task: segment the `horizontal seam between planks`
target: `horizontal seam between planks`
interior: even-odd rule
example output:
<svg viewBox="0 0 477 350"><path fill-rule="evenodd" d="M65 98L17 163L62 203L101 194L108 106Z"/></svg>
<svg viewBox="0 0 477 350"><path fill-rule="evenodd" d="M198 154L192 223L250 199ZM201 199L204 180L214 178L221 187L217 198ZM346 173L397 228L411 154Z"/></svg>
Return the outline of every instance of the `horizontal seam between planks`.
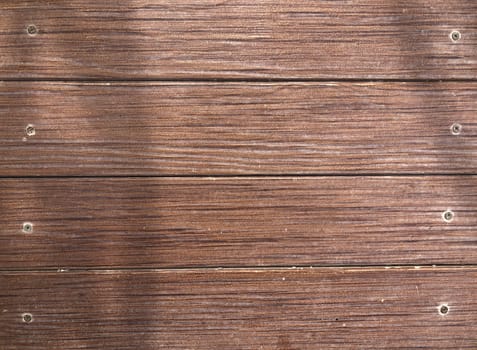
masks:
<svg viewBox="0 0 477 350"><path fill-rule="evenodd" d="M85 268L75 267L65 267L26 269L0 269L0 274L5 273L32 273L55 272L61 273L70 272L100 272L104 271L131 272L146 272L155 271L168 272L193 271L197 272L204 271L226 271L249 270L257 271L280 270L292 271L299 270L327 269L325 270L342 269L356 270L365 269L387 270L408 269L414 270L425 269L477 269L477 264L384 264L386 265L378 264L376 265L370 264L364 265L280 265L258 266L249 266L243 265L222 267L210 266L196 267L198 266L170 267L114 267L102 266Z"/></svg>
<svg viewBox="0 0 477 350"><path fill-rule="evenodd" d="M149 178L193 178L197 179L220 178L251 178L306 178L341 177L424 177L470 177L477 176L477 173L321 173L299 174L290 173L284 174L279 174L267 173L265 174L212 174L196 175L182 174L155 175L151 174L139 175L33 175L17 176L11 175L0 176L0 179L80 179L84 178L89 179L108 179Z"/></svg>
<svg viewBox="0 0 477 350"><path fill-rule="evenodd" d="M353 78L341 78L337 77L331 78L177 78L173 79L169 78L123 78L125 79L110 77L112 78L77 78L73 79L63 78L0 78L0 82L53 82L76 83L86 82L97 83L106 83L110 82L127 83L138 83L142 82L146 83L155 82L173 83L176 82L185 83L189 82L194 83L261 83L295 83L306 82L315 83L338 82L361 83L417 83L440 82L455 82L462 83L477 82L477 78L455 78L442 79L438 78L434 79L405 79L391 78L387 79Z"/></svg>

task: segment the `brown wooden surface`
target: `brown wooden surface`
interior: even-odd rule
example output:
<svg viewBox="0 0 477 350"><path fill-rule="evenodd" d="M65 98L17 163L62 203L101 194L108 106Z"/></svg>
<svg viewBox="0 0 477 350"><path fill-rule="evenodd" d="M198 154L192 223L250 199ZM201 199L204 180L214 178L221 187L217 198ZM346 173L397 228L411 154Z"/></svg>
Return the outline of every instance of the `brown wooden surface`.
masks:
<svg viewBox="0 0 477 350"><path fill-rule="evenodd" d="M0 301L0 347L5 350L22 349L160 349L277 349L281 350L338 349L475 349L477 342L475 327L477 320L477 270L473 268L381 269L230 270L121 272L115 271L92 272L8 273L0 275ZM22 320L22 313L32 313L33 322L25 324ZM439 314L440 304L448 304L449 312L444 316Z"/></svg>
<svg viewBox="0 0 477 350"><path fill-rule="evenodd" d="M3 0L0 27L0 78L115 78L180 79L227 78L276 78L333 79L337 77L365 79L377 78L422 79L477 78L477 3L473 0L409 0L323 1L301 0L235 0L229 1L207 0L129 0L119 2L115 0L69 0L57 1L35 0ZM453 30L459 30L462 36L459 42L453 43L449 36ZM25 28L30 24L37 25L38 34L29 37Z"/></svg>
<svg viewBox="0 0 477 350"><path fill-rule="evenodd" d="M477 83L175 83L128 83L106 84L8 82L0 84L0 175L204 175L233 174L430 173L475 174L477 170ZM461 135L456 136L451 133L451 126L454 122L462 125ZM29 123L35 126L36 135L28 137L24 130Z"/></svg>
<svg viewBox="0 0 477 350"><path fill-rule="evenodd" d="M296 0L3 0L0 9L0 350L84 349L257 350L360 349L477 349L477 2L473 0ZM450 210L455 214L449 223L442 214ZM460 40L453 42L451 32L460 31ZM438 313L442 304L449 309L445 315Z"/></svg>
<svg viewBox="0 0 477 350"><path fill-rule="evenodd" d="M54 179L0 180L0 187L0 266L6 269L92 267L156 267L255 266L416 264L439 264L477 264L475 228L477 224L477 177L457 176L453 177L358 177L274 178L226 178ZM441 216L449 208L456 214L452 222L446 223ZM22 233L23 221L33 223L33 233Z"/></svg>

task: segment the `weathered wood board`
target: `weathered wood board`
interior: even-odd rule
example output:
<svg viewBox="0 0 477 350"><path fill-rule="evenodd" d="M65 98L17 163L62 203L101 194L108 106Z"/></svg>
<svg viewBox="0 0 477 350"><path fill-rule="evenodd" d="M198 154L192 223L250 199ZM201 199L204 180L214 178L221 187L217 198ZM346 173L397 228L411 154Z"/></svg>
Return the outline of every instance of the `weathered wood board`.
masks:
<svg viewBox="0 0 477 350"><path fill-rule="evenodd" d="M228 83L120 83L110 84L9 82L0 84L0 175L14 176L59 175L200 175L273 174L402 174L408 173L431 174L477 174L477 83ZM35 135L27 136L26 129L29 124L35 128ZM457 136L451 129L457 123L461 127Z"/></svg>
<svg viewBox="0 0 477 350"><path fill-rule="evenodd" d="M199 350L222 349L301 349L475 349L477 338L475 327L477 320L477 272L476 268L369 269L303 269L237 270L127 271L20 273L2 273L0 277L0 316L0 347L5 350L22 349L26 350L75 349L192 349ZM31 314L31 323L24 322L25 314ZM445 315L440 315L440 310L448 311ZM439 308L445 305L447 310Z"/></svg>
<svg viewBox="0 0 477 350"><path fill-rule="evenodd" d="M88 179L20 179L0 180L0 243L0 266L4 269L93 267L197 267L335 265L438 264L477 264L476 238L477 214L477 176L453 176L449 177L352 177L170 178ZM22 233L23 222L31 222L34 232ZM450 223L444 220L443 215L448 209L454 213Z"/></svg>
<svg viewBox="0 0 477 350"><path fill-rule="evenodd" d="M287 0L131 0L120 2L113 0L68 0L56 1L34 0L3 0L0 27L0 78L17 79L49 79L54 78L77 79L259 79L267 78L318 79L462 79L477 78L477 32L476 23L477 3L473 0L450 1L446 0L341 0L337 1ZM451 39L451 32L458 30L461 38L456 42Z"/></svg>

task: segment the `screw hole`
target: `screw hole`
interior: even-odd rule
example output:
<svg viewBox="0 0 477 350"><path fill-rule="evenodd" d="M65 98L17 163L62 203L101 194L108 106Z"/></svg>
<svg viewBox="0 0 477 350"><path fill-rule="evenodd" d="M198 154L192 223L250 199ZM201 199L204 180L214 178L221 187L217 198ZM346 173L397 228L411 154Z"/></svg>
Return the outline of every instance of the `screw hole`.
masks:
<svg viewBox="0 0 477 350"><path fill-rule="evenodd" d="M33 224L29 223L24 223L23 226L23 232L26 233L32 233L33 231Z"/></svg>
<svg viewBox="0 0 477 350"><path fill-rule="evenodd" d="M462 129L462 125L457 123L454 123L451 127L451 131L453 135L459 135L461 133Z"/></svg>
<svg viewBox="0 0 477 350"><path fill-rule="evenodd" d="M439 306L439 313L440 315L444 315L448 314L449 310L449 309L448 305L444 304Z"/></svg>
<svg viewBox="0 0 477 350"><path fill-rule="evenodd" d="M37 34L38 33L38 29L35 25L31 24L29 25L28 25L26 30L27 30L28 35L33 36Z"/></svg>
<svg viewBox="0 0 477 350"><path fill-rule="evenodd" d="M458 31L452 31L450 35L452 41L455 42L459 41L461 38L461 33Z"/></svg>
<svg viewBox="0 0 477 350"><path fill-rule="evenodd" d="M33 125L29 124L29 126L28 124L25 130L27 135L28 136L34 136L36 133L35 127Z"/></svg>
<svg viewBox="0 0 477 350"><path fill-rule="evenodd" d="M32 314L28 313L24 313L22 316L23 322L27 323L31 323L33 321L33 317Z"/></svg>
<svg viewBox="0 0 477 350"><path fill-rule="evenodd" d="M450 222L452 221L454 217L454 213L450 210L446 210L442 215L444 221L446 222Z"/></svg>

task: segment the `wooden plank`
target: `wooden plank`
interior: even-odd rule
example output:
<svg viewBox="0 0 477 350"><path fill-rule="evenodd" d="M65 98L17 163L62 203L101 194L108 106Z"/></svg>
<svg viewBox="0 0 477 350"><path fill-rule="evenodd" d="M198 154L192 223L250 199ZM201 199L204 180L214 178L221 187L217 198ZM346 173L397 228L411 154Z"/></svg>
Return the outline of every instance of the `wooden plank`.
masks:
<svg viewBox="0 0 477 350"><path fill-rule="evenodd" d="M0 84L0 176L32 175L193 175L242 174L325 174L336 173L357 174L430 173L475 174L477 169L477 122L477 83L196 83L125 83L109 84L4 82ZM460 135L453 135L450 128L455 123L462 125ZM27 136L25 129L30 124L35 127L35 136Z"/></svg>
<svg viewBox="0 0 477 350"><path fill-rule="evenodd" d="M148 178L114 179L4 179L0 181L0 266L4 269L91 267L176 267L352 265L405 264L477 264L475 231L477 226L477 176L458 176L453 177L329 177L295 178ZM442 214L449 209L455 214L451 222L444 221ZM33 233L22 232L24 222L33 224Z"/></svg>
<svg viewBox="0 0 477 350"><path fill-rule="evenodd" d="M174 349L371 349L475 349L477 342L477 270L473 268L436 268L419 270L401 269L354 269L257 270L117 272L15 273L0 274L0 345L3 350L25 349ZM32 323L22 322L23 313L32 313ZM439 314L439 306L444 304L449 308L446 315Z"/></svg>
<svg viewBox="0 0 477 350"><path fill-rule="evenodd" d="M22 78L133 78L146 79L205 78L306 78L325 79L336 78L381 79L385 78L422 79L477 78L477 37L475 17L477 3L473 0L450 1L446 0L343 0L339 1L285 0L234 0L228 1L206 0L131 0L121 3L114 0L64 0L60 1L32 0L4 0L1 5L2 19L0 26L0 77L13 79ZM456 30L460 32L460 40L453 42L450 34Z"/></svg>

